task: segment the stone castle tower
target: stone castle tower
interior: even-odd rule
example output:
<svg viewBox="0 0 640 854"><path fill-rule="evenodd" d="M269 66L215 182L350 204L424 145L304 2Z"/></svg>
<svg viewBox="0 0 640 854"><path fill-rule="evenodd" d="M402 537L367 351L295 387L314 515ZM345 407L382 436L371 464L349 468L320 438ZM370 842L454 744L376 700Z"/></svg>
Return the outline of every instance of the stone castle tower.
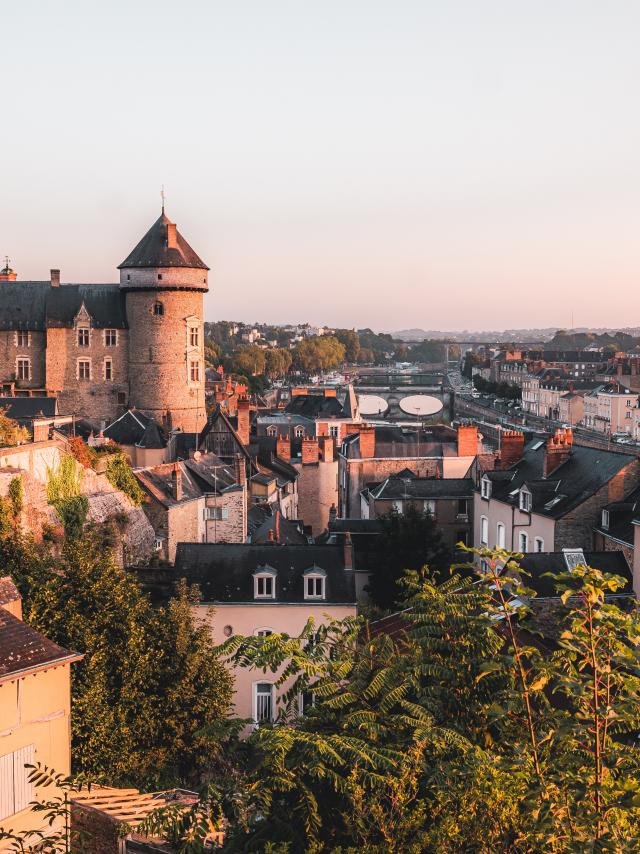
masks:
<svg viewBox="0 0 640 854"><path fill-rule="evenodd" d="M137 407L167 427L188 432L199 432L206 423L204 361L203 296L208 290L208 268L188 244L165 214L163 206L161 215L126 259L120 265L120 289L125 295L129 340L128 366L129 382L129 405Z"/></svg>

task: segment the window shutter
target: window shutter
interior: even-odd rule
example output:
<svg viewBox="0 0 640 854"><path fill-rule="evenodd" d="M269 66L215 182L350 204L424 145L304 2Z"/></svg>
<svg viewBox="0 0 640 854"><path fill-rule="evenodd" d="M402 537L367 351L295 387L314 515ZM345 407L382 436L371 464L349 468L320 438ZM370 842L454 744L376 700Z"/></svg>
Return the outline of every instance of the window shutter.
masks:
<svg viewBox="0 0 640 854"><path fill-rule="evenodd" d="M18 812L26 808L33 799L33 787L28 778L30 771L24 765L34 763L34 745L29 745L14 752L14 764L15 812Z"/></svg>
<svg viewBox="0 0 640 854"><path fill-rule="evenodd" d="M0 756L0 821L14 814L14 790L13 767L13 754L9 754L4 756Z"/></svg>

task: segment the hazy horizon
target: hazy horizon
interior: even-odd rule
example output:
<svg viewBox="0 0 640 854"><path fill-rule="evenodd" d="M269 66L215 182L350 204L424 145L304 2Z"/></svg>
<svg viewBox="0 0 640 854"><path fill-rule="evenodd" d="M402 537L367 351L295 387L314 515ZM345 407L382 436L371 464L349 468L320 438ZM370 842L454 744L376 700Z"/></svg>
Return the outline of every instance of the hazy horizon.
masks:
<svg viewBox="0 0 640 854"><path fill-rule="evenodd" d="M324 3L242 0L236 3L148 0L99 7L76 0L54 5L24 0L3 6L3 110L0 256L9 255L20 280L45 279L51 267L60 267L63 281L118 281L116 268L160 213L160 185L166 186L167 213L212 270L205 318L271 322L282 318L332 326L401 330L416 327L441 331L634 326L632 308L640 274L640 120L634 107L640 60L635 37L640 28L640 5L628 1L606 6L593 0L515 4L507 2L328 0Z"/></svg>

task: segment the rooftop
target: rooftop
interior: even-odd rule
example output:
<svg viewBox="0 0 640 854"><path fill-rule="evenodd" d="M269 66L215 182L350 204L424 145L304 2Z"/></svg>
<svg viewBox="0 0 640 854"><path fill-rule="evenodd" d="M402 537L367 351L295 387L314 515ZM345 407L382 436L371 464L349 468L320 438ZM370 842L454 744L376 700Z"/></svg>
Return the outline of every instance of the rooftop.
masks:
<svg viewBox="0 0 640 854"><path fill-rule="evenodd" d="M166 215L163 208L161 215L155 222L123 262L119 265L119 269L168 267L209 269L178 231ZM171 225L175 230L175 245L171 246L168 237Z"/></svg>
<svg viewBox="0 0 640 854"><path fill-rule="evenodd" d="M4 609L0 607L0 683L10 680L26 673L81 659L82 655L67 650L40 634L33 628Z"/></svg>

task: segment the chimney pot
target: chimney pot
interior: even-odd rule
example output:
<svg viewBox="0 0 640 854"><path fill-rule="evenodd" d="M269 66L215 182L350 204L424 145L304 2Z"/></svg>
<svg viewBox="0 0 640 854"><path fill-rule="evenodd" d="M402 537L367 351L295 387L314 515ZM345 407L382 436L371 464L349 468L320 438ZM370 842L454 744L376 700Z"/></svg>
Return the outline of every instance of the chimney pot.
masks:
<svg viewBox="0 0 640 854"><path fill-rule="evenodd" d="M344 543L344 568L347 570L353 570L353 546L351 534L348 530L345 534Z"/></svg>
<svg viewBox="0 0 640 854"><path fill-rule="evenodd" d="M60 283L60 269L51 269L50 273L51 287L59 287Z"/></svg>
<svg viewBox="0 0 640 854"><path fill-rule="evenodd" d="M175 463L172 472L172 496L175 501L180 501L183 495L182 484L182 472L180 468L179 463Z"/></svg>

